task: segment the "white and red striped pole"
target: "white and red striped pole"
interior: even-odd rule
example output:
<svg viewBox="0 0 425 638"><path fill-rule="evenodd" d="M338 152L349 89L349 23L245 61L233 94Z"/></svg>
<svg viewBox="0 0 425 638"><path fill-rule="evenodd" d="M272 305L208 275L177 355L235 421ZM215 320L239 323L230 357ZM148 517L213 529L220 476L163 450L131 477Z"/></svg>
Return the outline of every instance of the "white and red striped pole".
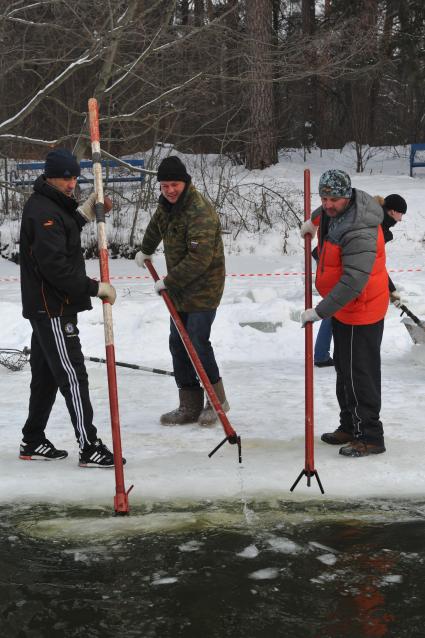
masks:
<svg viewBox="0 0 425 638"><path fill-rule="evenodd" d="M114 509L117 514L129 514L128 495L133 486L127 491L125 489L120 427L114 341L112 311L111 305L107 300L103 300L103 309L107 371L111 421L115 472L116 492L114 499ZM98 101L94 98L90 98L88 103L94 182L96 194L96 217L101 281L110 284L105 217L103 184L101 158Z"/></svg>
<svg viewBox="0 0 425 638"><path fill-rule="evenodd" d="M305 327L305 438L305 470L309 486L310 477L315 473L314 460L314 403L313 380L313 325L310 321ZM312 278L311 235L307 233L305 238L305 309L312 308ZM304 221L310 220L311 215L311 195L310 172L308 168L304 172Z"/></svg>

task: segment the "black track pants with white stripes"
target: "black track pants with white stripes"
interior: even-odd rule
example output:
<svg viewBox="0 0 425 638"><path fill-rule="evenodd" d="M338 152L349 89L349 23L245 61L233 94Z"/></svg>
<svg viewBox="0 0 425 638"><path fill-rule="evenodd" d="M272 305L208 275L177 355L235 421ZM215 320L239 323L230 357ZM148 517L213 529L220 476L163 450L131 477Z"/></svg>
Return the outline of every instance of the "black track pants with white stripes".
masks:
<svg viewBox="0 0 425 638"><path fill-rule="evenodd" d="M92 422L93 412L89 395L88 379L77 328L77 316L51 318L45 317L30 320L33 330L31 342L31 351L30 362L32 375L28 418L23 429L23 439L27 442L36 443L43 440L45 436L44 432L59 388L65 400L80 448L97 439L97 431Z"/></svg>
<svg viewBox="0 0 425 638"><path fill-rule="evenodd" d="M383 443L383 427L380 420L381 398L381 366L380 351L384 326L383 320L373 324L365 325L351 325L345 324L333 318L332 323L334 343L334 361L337 375L336 392L340 408L340 427L344 430L367 442Z"/></svg>

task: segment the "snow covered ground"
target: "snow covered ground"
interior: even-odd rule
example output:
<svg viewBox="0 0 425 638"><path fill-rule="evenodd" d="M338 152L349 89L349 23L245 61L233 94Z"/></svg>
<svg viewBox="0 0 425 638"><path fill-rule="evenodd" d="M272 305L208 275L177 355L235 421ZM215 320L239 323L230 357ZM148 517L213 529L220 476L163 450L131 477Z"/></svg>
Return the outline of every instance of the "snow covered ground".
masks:
<svg viewBox="0 0 425 638"><path fill-rule="evenodd" d="M382 416L388 453L361 459L346 459L338 454L338 448L320 443L320 434L338 426L338 410L335 395L335 373L333 369L315 369L315 464L326 492L322 497L315 481L309 489L304 477L293 494L288 491L304 465L304 333L296 319L303 306L303 244L294 231L292 255L281 255L273 232L256 246L242 237L227 258L226 290L213 329L212 339L231 406L229 419L242 440L243 464L239 466L235 446L225 445L210 460L207 455L224 436L220 425L208 430L196 426L160 427L159 414L175 407L178 394L172 377L118 368L118 375L122 440L127 463L125 468L126 486L134 484L129 504L160 500L257 499L353 499L371 497L409 497L425 495L424 428L425 346L414 346L395 308L389 307L382 350ZM11 372L0 366L0 417L2 440L0 451L0 502L62 502L111 504L114 493L114 471L79 469L77 447L62 396L58 396L46 434L58 446L69 450L69 459L55 463L22 462L17 458L21 431L27 412L30 375L29 364L21 372ZM362 176L353 174L353 156L335 151L309 157L305 166L300 156L283 157L280 164L261 174L261 179L284 179L302 189L304 167L312 169L312 187L315 192L320 172L334 166L350 171L353 185L374 194L400 193L408 202L408 211L403 221L394 228L395 240L387 246L387 266L396 285L414 314L425 318L424 210L424 174L410 179L406 157L395 158L388 152L375 156ZM119 294L113 310L117 360L171 370L168 348L168 313L162 300L154 294L151 278L131 261L111 259L110 272ZM22 348L30 345L30 325L21 315L18 266L4 260L0 260L0 348ZM102 364L88 363L91 393L99 435L107 442L111 441L106 371ZM104 356L101 303L94 299L94 311L80 314L81 339L86 356ZM282 322L275 332L267 333L239 324L257 321ZM98 275L98 263L92 260L86 265L90 275ZM165 274L163 257L154 262L159 273ZM313 207L318 203L317 192L313 193Z"/></svg>

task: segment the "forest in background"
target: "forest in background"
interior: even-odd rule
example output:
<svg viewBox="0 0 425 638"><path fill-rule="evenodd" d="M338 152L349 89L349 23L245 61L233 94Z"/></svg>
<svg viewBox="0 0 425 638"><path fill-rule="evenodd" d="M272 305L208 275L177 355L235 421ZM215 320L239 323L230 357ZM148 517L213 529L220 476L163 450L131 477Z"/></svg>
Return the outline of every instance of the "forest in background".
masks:
<svg viewBox="0 0 425 638"><path fill-rule="evenodd" d="M102 153L121 157L136 155L144 159L147 172L144 182L131 189L117 183L108 189L115 205L108 223L111 253L132 258L157 201L158 191L154 172L162 156L180 151L188 160L197 186L211 200L220 215L224 231L235 240L241 232L259 234L273 229L282 239L282 251L286 253L289 231L301 223L301 193L282 180L263 180L250 170L268 168L291 154L290 149L301 149L305 162L312 150L354 148L355 170L361 174L375 153L385 146L396 155L402 146L425 141L424 43L425 27L425 0L157 0L0 0L0 255L17 261L20 217L32 185L16 184L16 161L43 158L52 146L66 146L81 159L91 157L86 109L89 96L98 98L101 117ZM82 236L87 257L96 255L98 248L93 228Z"/></svg>
<svg viewBox="0 0 425 638"><path fill-rule="evenodd" d="M0 152L5 158L43 157L48 146L60 144L75 150L79 158L89 155L86 115L88 96L99 99L104 149L117 155L142 153L160 143L170 144L184 153L218 153L249 169L268 167L276 162L280 148L342 148L348 141L356 144L358 172L363 171L366 146L392 146L425 141L424 43L425 3L421 0L159 0L33 0L2 0L0 14Z"/></svg>

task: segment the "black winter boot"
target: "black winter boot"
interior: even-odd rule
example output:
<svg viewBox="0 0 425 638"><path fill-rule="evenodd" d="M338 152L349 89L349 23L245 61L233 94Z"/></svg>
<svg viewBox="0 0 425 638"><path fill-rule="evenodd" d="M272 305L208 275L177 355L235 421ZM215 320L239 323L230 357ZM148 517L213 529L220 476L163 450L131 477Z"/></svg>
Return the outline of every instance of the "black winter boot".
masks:
<svg viewBox="0 0 425 638"><path fill-rule="evenodd" d="M384 453L386 450L383 439L382 441L369 442L362 440L356 440L340 448L339 453L340 454L346 457L353 457L355 458Z"/></svg>
<svg viewBox="0 0 425 638"><path fill-rule="evenodd" d="M326 433L322 434L321 439L324 442L331 445L341 445L352 442L354 439L354 434L338 428L338 429L330 433Z"/></svg>
<svg viewBox="0 0 425 638"><path fill-rule="evenodd" d="M179 395L180 403L179 407L172 411L164 414L160 418L160 423L163 425L180 425L192 423L196 423L203 408L204 398L204 393L203 389L199 387L193 388L185 388L179 389Z"/></svg>
<svg viewBox="0 0 425 638"><path fill-rule="evenodd" d="M204 426L210 426L215 424L219 420L209 400L207 400L205 406L199 416L198 420L198 424ZM227 401L223 385L222 378L215 384L212 385L218 398L224 411L224 412L228 412L230 408L228 401Z"/></svg>

